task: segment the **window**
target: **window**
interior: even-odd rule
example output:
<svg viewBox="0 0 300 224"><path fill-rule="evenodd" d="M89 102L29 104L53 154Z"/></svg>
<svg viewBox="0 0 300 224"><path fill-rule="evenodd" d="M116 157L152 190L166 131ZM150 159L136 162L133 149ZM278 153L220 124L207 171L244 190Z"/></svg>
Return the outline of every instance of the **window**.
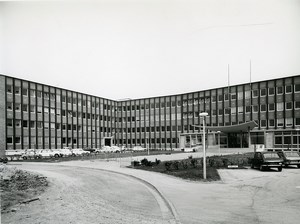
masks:
<svg viewBox="0 0 300 224"><path fill-rule="evenodd" d="M231 93L231 100L236 100L236 93Z"/></svg>
<svg viewBox="0 0 300 224"><path fill-rule="evenodd" d="M292 85L289 85L285 87L285 90L287 94L290 93L292 93Z"/></svg>
<svg viewBox="0 0 300 224"><path fill-rule="evenodd" d="M12 93L12 86L10 85L6 85L7 93Z"/></svg>
<svg viewBox="0 0 300 224"><path fill-rule="evenodd" d="M300 101L295 101L295 109L300 109Z"/></svg>
<svg viewBox="0 0 300 224"><path fill-rule="evenodd" d="M7 137L6 141L8 145L9 144L12 144L13 142L13 138L11 137Z"/></svg>
<svg viewBox="0 0 300 224"><path fill-rule="evenodd" d="M15 123L16 127L21 127L21 120L17 119L16 118Z"/></svg>
<svg viewBox="0 0 300 224"><path fill-rule="evenodd" d="M266 96L266 89L264 88L260 90L260 95L262 96Z"/></svg>
<svg viewBox="0 0 300 224"><path fill-rule="evenodd" d="M293 103L291 102L286 102L286 110L291 110L293 105Z"/></svg>
<svg viewBox="0 0 300 224"><path fill-rule="evenodd" d="M49 108L45 107L44 108L44 113L47 114L49 113Z"/></svg>
<svg viewBox="0 0 300 224"><path fill-rule="evenodd" d="M260 105L260 110L261 112L265 112L266 110L266 106L267 105L264 104Z"/></svg>
<svg viewBox="0 0 300 224"><path fill-rule="evenodd" d="M23 96L27 96L28 94L28 90L25 88L22 89L22 94Z"/></svg>
<svg viewBox="0 0 300 224"><path fill-rule="evenodd" d="M22 124L23 122L23 128L28 128L28 121L27 120L23 120Z"/></svg>
<svg viewBox="0 0 300 224"><path fill-rule="evenodd" d="M51 114L55 114L55 108L50 108L50 112Z"/></svg>
<svg viewBox="0 0 300 224"><path fill-rule="evenodd" d="M15 142L16 144L20 144L21 142L21 138L19 137L15 137Z"/></svg>
<svg viewBox="0 0 300 224"><path fill-rule="evenodd" d="M278 120L277 118L277 126L279 127L283 127L284 125L284 119L283 118L279 118Z"/></svg>
<svg viewBox="0 0 300 224"><path fill-rule="evenodd" d="M261 120L261 124L260 122L261 126L262 127L266 127L267 126L266 122L267 124L266 120Z"/></svg>
<svg viewBox="0 0 300 224"><path fill-rule="evenodd" d="M286 125L286 127L289 127L293 125L293 119L291 118L287 118L285 119Z"/></svg>
<svg viewBox="0 0 300 224"><path fill-rule="evenodd" d="M12 110L13 109L13 105L12 102L7 102L7 108L8 110Z"/></svg>
<svg viewBox="0 0 300 224"><path fill-rule="evenodd" d="M253 105L252 108L252 112L258 112L258 106L257 105Z"/></svg>
<svg viewBox="0 0 300 224"><path fill-rule="evenodd" d="M30 128L35 128L35 121L30 121Z"/></svg>
<svg viewBox="0 0 300 224"><path fill-rule="evenodd" d="M36 93L35 95L35 90L30 89L32 90L30 90L30 95L31 97L35 97Z"/></svg>
<svg viewBox="0 0 300 224"><path fill-rule="evenodd" d="M225 114L230 114L230 108L225 108L224 111Z"/></svg>
<svg viewBox="0 0 300 224"><path fill-rule="evenodd" d="M28 105L27 104L23 104L22 107L22 111L24 112L28 112Z"/></svg>
<svg viewBox="0 0 300 224"><path fill-rule="evenodd" d="M251 93L248 89L248 91L245 91L245 99L250 99L251 95Z"/></svg>
<svg viewBox="0 0 300 224"><path fill-rule="evenodd" d="M281 103L277 103L277 111L283 111L284 107L283 102L279 102Z"/></svg>
<svg viewBox="0 0 300 224"><path fill-rule="evenodd" d="M300 118L295 118L295 125L300 126Z"/></svg>
<svg viewBox="0 0 300 224"><path fill-rule="evenodd" d="M274 91L274 87L270 87L268 90L268 95L274 95L275 89Z"/></svg>
<svg viewBox="0 0 300 224"><path fill-rule="evenodd" d="M43 125L41 121L37 121L37 128L43 128Z"/></svg>
<svg viewBox="0 0 300 224"><path fill-rule="evenodd" d="M42 97L42 92L41 91L37 91L37 97L40 98Z"/></svg>
<svg viewBox="0 0 300 224"><path fill-rule="evenodd" d="M223 95L218 95L218 101L223 101Z"/></svg>
<svg viewBox="0 0 300 224"><path fill-rule="evenodd" d="M53 129L55 129L55 123L51 122L50 124L50 128Z"/></svg>
<svg viewBox="0 0 300 224"><path fill-rule="evenodd" d="M243 98L243 92L238 92L238 100L242 100Z"/></svg>
<svg viewBox="0 0 300 224"><path fill-rule="evenodd" d="M236 107L231 107L231 114L236 114Z"/></svg>
<svg viewBox="0 0 300 224"><path fill-rule="evenodd" d="M227 101L229 100L229 95L230 94L226 93L224 95L224 100Z"/></svg>
<svg viewBox="0 0 300 224"><path fill-rule="evenodd" d="M251 106L246 106L246 113L250 113L251 111Z"/></svg>
<svg viewBox="0 0 300 224"><path fill-rule="evenodd" d="M243 106L239 106L238 109L238 113L243 113L244 109Z"/></svg>
<svg viewBox="0 0 300 224"><path fill-rule="evenodd" d="M275 109L275 104L274 103L270 103L269 106L269 111L274 111Z"/></svg>
<svg viewBox="0 0 300 224"><path fill-rule="evenodd" d="M20 111L21 109L21 104L15 104L15 109L16 111Z"/></svg>
<svg viewBox="0 0 300 224"><path fill-rule="evenodd" d="M7 125L8 127L12 127L13 125L13 120L11 119L7 119Z"/></svg>
<svg viewBox="0 0 300 224"><path fill-rule="evenodd" d="M15 94L18 95L20 94L20 87L17 87L16 85L15 90Z"/></svg>
<svg viewBox="0 0 300 224"><path fill-rule="evenodd" d="M295 84L294 91L296 92L300 92L300 84Z"/></svg>
<svg viewBox="0 0 300 224"><path fill-rule="evenodd" d="M253 98L258 97L258 90L256 89L257 90L252 90L252 96Z"/></svg>
<svg viewBox="0 0 300 224"><path fill-rule="evenodd" d="M275 125L275 120L274 119L270 119L269 121L269 125L270 127L274 127Z"/></svg>
<svg viewBox="0 0 300 224"><path fill-rule="evenodd" d="M46 122L44 124L44 129L49 129L49 124L50 123Z"/></svg>
<svg viewBox="0 0 300 224"><path fill-rule="evenodd" d="M280 86L278 87L277 88L277 93L278 95L283 94L283 88L284 87Z"/></svg>

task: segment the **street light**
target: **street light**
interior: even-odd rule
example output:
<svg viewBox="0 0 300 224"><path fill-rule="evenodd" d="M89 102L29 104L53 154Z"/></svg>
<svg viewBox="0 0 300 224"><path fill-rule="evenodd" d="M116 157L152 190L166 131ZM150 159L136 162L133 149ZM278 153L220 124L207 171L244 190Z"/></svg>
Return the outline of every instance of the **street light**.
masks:
<svg viewBox="0 0 300 224"><path fill-rule="evenodd" d="M199 114L201 118L202 116L203 118L203 177L206 181L206 151L205 146L206 148L205 141L205 119L207 115L208 117L208 113L207 112L203 112Z"/></svg>

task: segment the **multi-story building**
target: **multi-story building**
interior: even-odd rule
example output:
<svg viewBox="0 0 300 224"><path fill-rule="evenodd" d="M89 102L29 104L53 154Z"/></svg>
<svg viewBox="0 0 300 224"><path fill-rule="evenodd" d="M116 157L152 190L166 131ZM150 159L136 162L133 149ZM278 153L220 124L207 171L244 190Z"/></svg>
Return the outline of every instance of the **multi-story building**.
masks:
<svg viewBox="0 0 300 224"><path fill-rule="evenodd" d="M257 144L262 144L268 147L285 148L299 148L300 140L300 76L294 76L262 81L175 95L120 101L112 100L64 89L7 76L0 75L0 151L7 149L52 148L60 148L68 146L74 148L94 147L98 148L104 145L109 145L113 144L130 148L137 145L148 146L153 149L169 149L182 148L200 144L202 136L200 131L203 118L198 115L204 111L209 114L205 119L209 130L208 141L210 145L219 144L223 147L246 147Z"/></svg>

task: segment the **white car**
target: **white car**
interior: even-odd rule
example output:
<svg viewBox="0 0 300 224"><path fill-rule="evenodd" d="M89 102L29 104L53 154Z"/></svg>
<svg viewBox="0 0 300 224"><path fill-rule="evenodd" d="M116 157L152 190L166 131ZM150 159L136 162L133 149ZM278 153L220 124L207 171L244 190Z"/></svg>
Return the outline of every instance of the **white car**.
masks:
<svg viewBox="0 0 300 224"><path fill-rule="evenodd" d="M44 150L40 150L37 154L38 157L45 158L50 158L54 157L56 158L60 157L60 152L55 150L47 149L42 149Z"/></svg>
<svg viewBox="0 0 300 224"><path fill-rule="evenodd" d="M135 151L144 151L147 149L142 147L143 146L134 146L132 150Z"/></svg>
<svg viewBox="0 0 300 224"><path fill-rule="evenodd" d="M71 156L72 155L72 151L68 148L64 148L59 150L62 157L64 156L65 157Z"/></svg>
<svg viewBox="0 0 300 224"><path fill-rule="evenodd" d="M72 155L79 156L89 155L91 153L88 151L84 151L83 149L77 148L79 149L72 149Z"/></svg>
<svg viewBox="0 0 300 224"><path fill-rule="evenodd" d="M22 157L23 160L26 160L30 158L39 158L38 152L39 154L40 150L41 149L25 149L21 157Z"/></svg>

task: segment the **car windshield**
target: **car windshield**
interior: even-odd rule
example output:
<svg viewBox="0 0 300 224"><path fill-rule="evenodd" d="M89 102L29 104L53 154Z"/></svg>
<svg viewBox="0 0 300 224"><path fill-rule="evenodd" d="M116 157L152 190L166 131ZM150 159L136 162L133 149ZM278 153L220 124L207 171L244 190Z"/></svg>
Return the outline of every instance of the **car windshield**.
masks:
<svg viewBox="0 0 300 224"><path fill-rule="evenodd" d="M287 158L288 157L300 157L300 155L296 152L285 152Z"/></svg>
<svg viewBox="0 0 300 224"><path fill-rule="evenodd" d="M272 158L270 159L275 158L279 158L279 155L276 153L265 153L264 156L266 159L269 159Z"/></svg>

